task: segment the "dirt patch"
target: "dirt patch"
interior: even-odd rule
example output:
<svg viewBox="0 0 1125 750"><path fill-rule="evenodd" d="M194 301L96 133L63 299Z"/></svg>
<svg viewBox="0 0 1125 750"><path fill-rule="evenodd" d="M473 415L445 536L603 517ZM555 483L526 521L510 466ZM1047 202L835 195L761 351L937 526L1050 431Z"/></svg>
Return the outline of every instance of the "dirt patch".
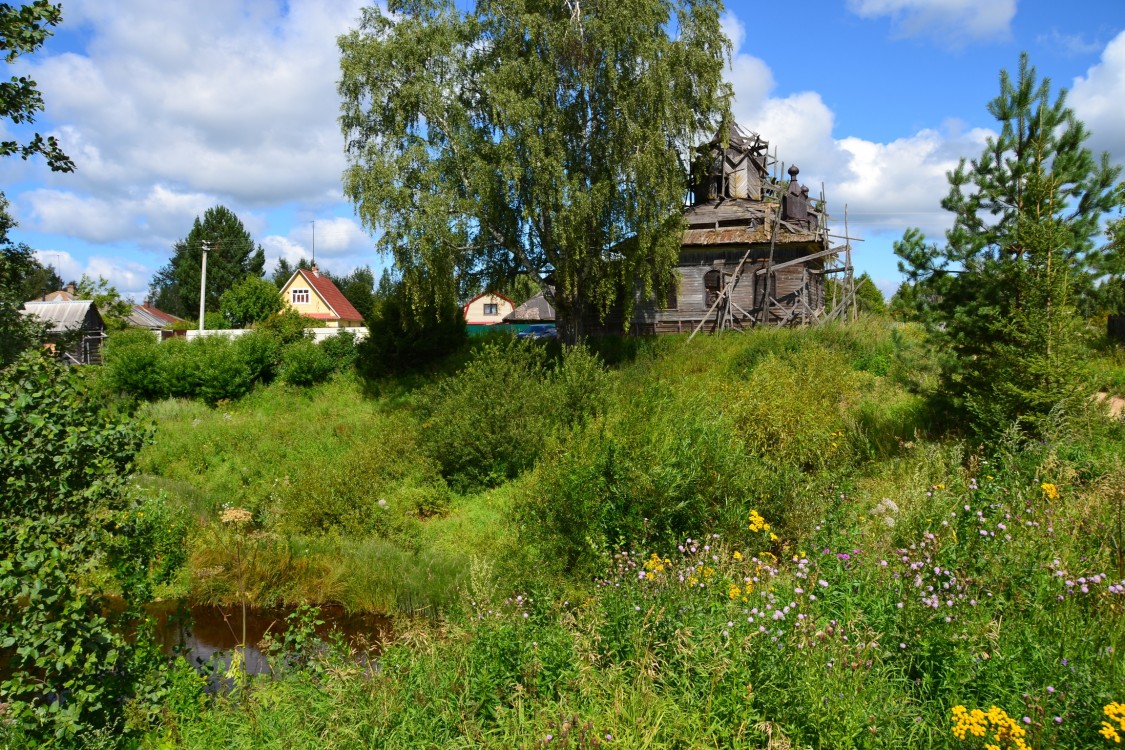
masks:
<svg viewBox="0 0 1125 750"><path fill-rule="evenodd" d="M1125 399L1118 396L1112 396L1106 392L1098 392L1095 397L1098 402L1108 402L1109 406L1109 413L1111 417L1120 418L1125 410Z"/></svg>

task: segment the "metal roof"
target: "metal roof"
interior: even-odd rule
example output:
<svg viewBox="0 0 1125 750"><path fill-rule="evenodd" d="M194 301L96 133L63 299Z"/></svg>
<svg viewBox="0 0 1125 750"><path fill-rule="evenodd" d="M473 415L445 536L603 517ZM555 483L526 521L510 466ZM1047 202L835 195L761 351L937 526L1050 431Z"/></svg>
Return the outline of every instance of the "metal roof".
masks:
<svg viewBox="0 0 1125 750"><path fill-rule="evenodd" d="M146 304L133 305L133 309L127 319L129 326L147 328L158 330L166 328L182 319Z"/></svg>
<svg viewBox="0 0 1125 750"><path fill-rule="evenodd" d="M91 307L98 311L92 300L79 300L77 301L34 301L25 303L22 312L48 324L50 332L57 333L77 328L81 328Z"/></svg>
<svg viewBox="0 0 1125 750"><path fill-rule="evenodd" d="M542 292L524 302L504 318L505 322L550 321L555 321L555 312Z"/></svg>

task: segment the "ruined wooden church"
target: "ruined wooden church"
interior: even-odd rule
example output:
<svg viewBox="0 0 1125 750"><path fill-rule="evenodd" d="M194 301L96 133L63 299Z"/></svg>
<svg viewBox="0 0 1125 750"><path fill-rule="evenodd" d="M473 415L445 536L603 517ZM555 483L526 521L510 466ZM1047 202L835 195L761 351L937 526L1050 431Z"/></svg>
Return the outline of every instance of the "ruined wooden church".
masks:
<svg viewBox="0 0 1125 750"><path fill-rule="evenodd" d="M634 334L706 331L747 328L752 326L814 323L846 317L854 308L854 284L849 243L831 246L823 188L818 197L810 197L808 188L800 183L798 166L788 167L788 180L770 173L780 166L765 140L732 124L724 140L722 131L703 148L692 179L675 285L660 299L637 299L630 327ZM828 285L831 276L841 283Z"/></svg>

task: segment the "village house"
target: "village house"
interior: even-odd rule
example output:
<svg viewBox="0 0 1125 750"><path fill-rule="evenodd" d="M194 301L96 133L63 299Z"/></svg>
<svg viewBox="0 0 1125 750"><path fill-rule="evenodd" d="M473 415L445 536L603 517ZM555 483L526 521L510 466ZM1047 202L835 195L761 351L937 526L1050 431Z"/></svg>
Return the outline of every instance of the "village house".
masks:
<svg viewBox="0 0 1125 750"><path fill-rule="evenodd" d="M22 310L23 314L45 324L49 346L68 364L101 364L101 347L106 337L105 324L94 302L90 300L64 300L58 301L31 301L24 304Z"/></svg>
<svg viewBox="0 0 1125 750"><path fill-rule="evenodd" d="M505 296L492 292L486 292L476 296L464 306L463 311L466 324L471 326L492 325L504 322L505 317L514 311L516 307L512 301Z"/></svg>
<svg viewBox="0 0 1125 750"><path fill-rule="evenodd" d="M321 327L332 328L345 328L360 327L364 325L362 316L340 291L332 281L319 273L318 267L314 263L311 269L298 269L282 288L280 293L285 304L304 316L319 321Z"/></svg>

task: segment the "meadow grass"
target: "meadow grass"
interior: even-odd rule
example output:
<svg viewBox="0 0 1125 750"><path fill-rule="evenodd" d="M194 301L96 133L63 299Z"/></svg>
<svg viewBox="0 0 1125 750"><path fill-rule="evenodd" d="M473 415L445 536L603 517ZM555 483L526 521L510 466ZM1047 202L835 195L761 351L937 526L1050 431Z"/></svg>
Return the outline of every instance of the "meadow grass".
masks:
<svg viewBox="0 0 1125 750"><path fill-rule="evenodd" d="M239 701L216 696L205 710L173 711L148 740L180 747L952 748L1017 747L1010 737L956 737L955 708L1004 711L1029 747L1108 748L1100 730L1106 707L1125 698L1125 425L1095 411L1060 415L1045 440L1029 443L1014 435L986 446L930 433L931 368L918 330L867 319L856 325L708 337L597 342L610 361L600 407L574 423L557 424L534 448L532 468L492 489L448 495L432 512L414 512L409 500L441 487L445 477L418 430L434 385L370 387L345 379L302 393L265 389L216 411L176 401L150 407L160 426L143 478L200 514L190 562L193 597L231 597L226 531L213 512L234 499L256 508L254 532L261 560L253 597L340 602L355 610L421 612L434 617L401 621L377 671L341 651L326 651L319 666L260 681ZM341 528L308 530L285 521L292 498L272 484L281 475L296 485L301 468L346 457L371 465L356 475L382 482L393 518L359 535ZM459 407L462 433L504 393L479 389ZM271 462L264 468L237 451L261 428ZM193 458L217 445L228 459L193 471ZM394 456L362 449L364 439L392 444ZM1098 351L1109 369L1120 352ZM554 383L548 360L541 382Z"/></svg>

